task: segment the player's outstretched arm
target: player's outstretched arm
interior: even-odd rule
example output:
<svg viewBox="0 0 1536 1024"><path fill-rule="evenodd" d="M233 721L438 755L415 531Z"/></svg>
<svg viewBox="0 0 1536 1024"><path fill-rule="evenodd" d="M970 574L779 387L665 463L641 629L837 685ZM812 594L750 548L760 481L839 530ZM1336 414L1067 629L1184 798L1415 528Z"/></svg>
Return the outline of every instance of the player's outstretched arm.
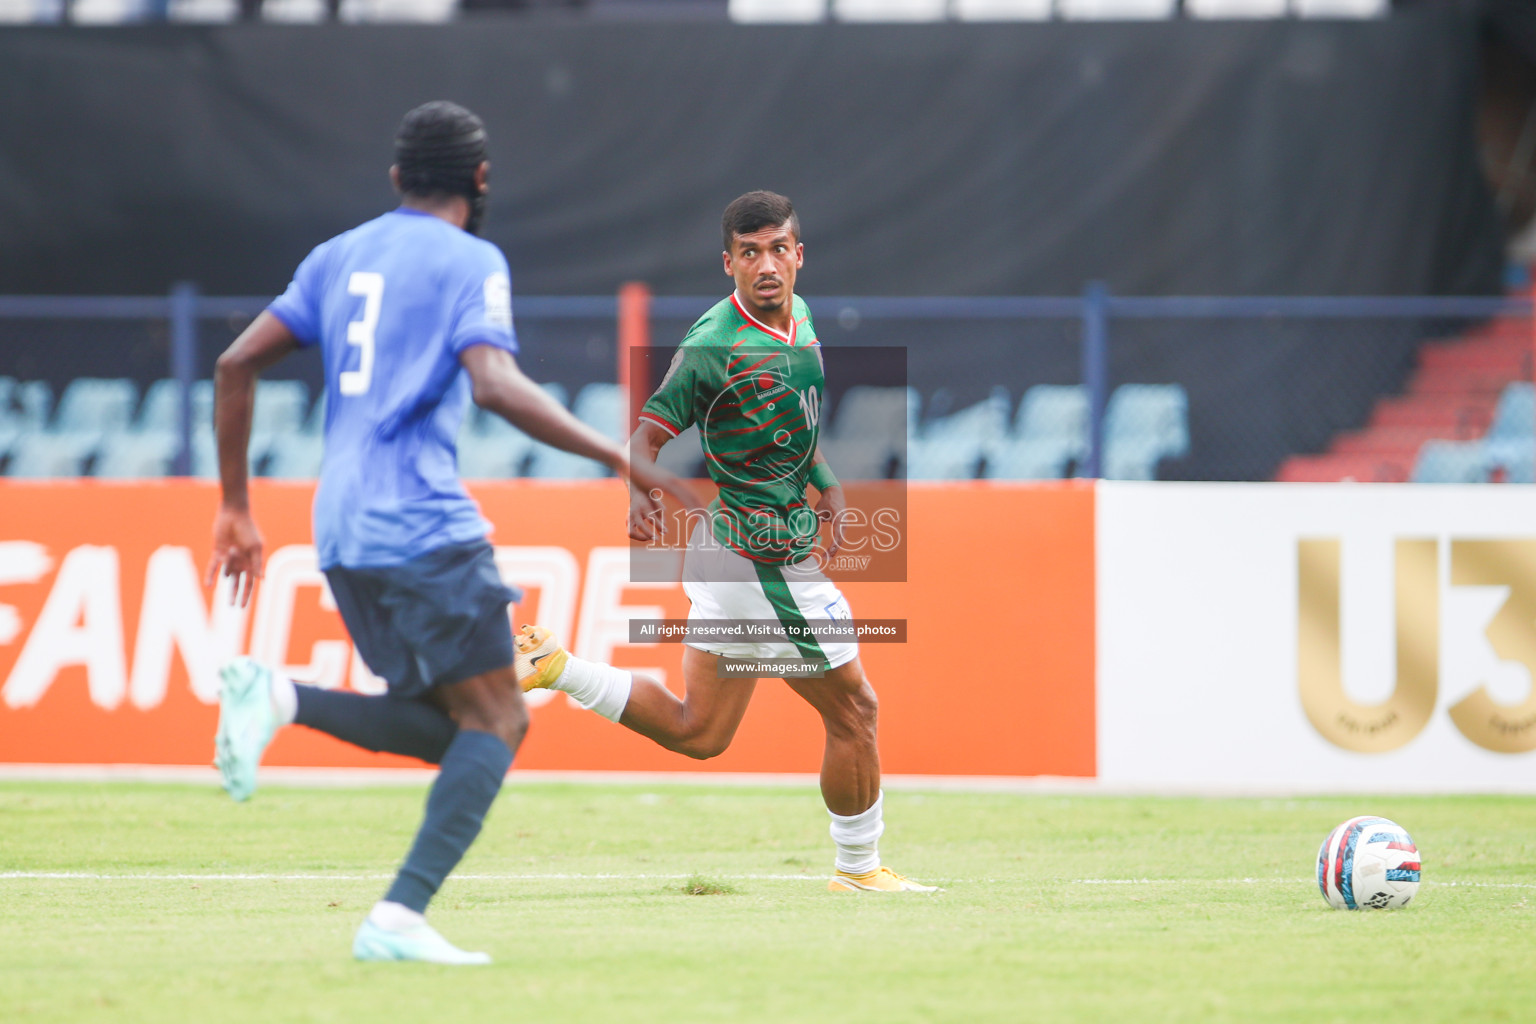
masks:
<svg viewBox="0 0 1536 1024"><path fill-rule="evenodd" d="M473 345L463 351L459 359L471 377L475 404L496 413L533 438L566 451L598 461L635 486L647 491L661 489L691 509L701 506L684 481L657 466L640 451L632 459L616 443L580 421L521 371L510 352L490 345Z"/></svg>
<svg viewBox="0 0 1536 1024"><path fill-rule="evenodd" d="M645 542L664 537L664 511L659 491L642 487L632 480L630 487L630 505L628 517L628 535L633 540ZM653 465L661 449L672 436L652 422L642 419L629 442L630 460L645 460Z"/></svg>
<svg viewBox="0 0 1536 1024"><path fill-rule="evenodd" d="M221 572L235 579L231 599L242 607L248 602L263 565L263 542L249 507L247 458L256 387L261 371L277 362L297 346L296 338L282 321L264 310L217 360L214 377L214 421L221 485L221 501L214 525L213 549L205 583L212 586Z"/></svg>

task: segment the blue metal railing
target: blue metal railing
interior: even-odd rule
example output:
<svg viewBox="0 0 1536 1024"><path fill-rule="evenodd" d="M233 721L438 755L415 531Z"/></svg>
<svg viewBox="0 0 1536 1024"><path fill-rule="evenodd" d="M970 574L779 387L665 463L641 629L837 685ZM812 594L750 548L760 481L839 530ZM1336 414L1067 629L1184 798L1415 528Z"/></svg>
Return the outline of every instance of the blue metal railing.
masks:
<svg viewBox="0 0 1536 1024"><path fill-rule="evenodd" d="M1090 282L1080 296L876 297L810 296L809 306L824 313L851 311L861 319L1076 319L1081 323L1081 374L1089 401L1089 447L1081 475L1097 478L1102 468L1104 414L1108 398L1112 320L1119 319L1290 319L1467 318L1532 317L1536 306L1529 298L1447 296L1116 296L1102 282ZM190 402L198 355L198 320L259 312L271 301L271 296L204 296L191 282L179 282L164 296L0 296L0 319L67 319L164 320L170 322L170 376L182 383L179 416L180 450L174 463L177 474L189 473L191 445ZM616 319L619 309L617 295L519 296L514 304L520 316L554 319ZM655 296L649 301L652 318L693 319L719 300L719 295L704 296Z"/></svg>

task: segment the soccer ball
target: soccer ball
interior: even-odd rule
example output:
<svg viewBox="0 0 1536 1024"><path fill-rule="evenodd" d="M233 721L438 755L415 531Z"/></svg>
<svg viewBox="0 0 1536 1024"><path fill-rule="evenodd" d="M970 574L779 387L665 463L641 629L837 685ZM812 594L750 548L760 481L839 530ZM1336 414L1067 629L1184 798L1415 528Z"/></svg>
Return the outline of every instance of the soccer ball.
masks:
<svg viewBox="0 0 1536 1024"><path fill-rule="evenodd" d="M1319 851L1317 865L1317 882L1325 900L1335 909L1388 909L1406 906L1419 889L1421 868L1419 852L1408 834L1400 825L1382 817L1358 816L1343 822L1326 837Z"/></svg>

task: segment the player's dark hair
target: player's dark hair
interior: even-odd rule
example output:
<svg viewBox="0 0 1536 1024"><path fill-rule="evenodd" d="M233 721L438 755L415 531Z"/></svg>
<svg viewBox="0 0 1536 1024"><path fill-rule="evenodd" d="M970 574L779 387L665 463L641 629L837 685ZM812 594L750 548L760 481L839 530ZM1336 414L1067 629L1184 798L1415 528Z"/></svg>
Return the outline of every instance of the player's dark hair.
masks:
<svg viewBox="0 0 1536 1024"><path fill-rule="evenodd" d="M787 223L796 240L800 240L800 226L791 201L786 197L770 191L758 190L746 193L734 200L726 207L722 219L724 250L731 250L734 237Z"/></svg>
<svg viewBox="0 0 1536 1024"><path fill-rule="evenodd" d="M449 101L433 101L417 107L406 114L395 137L395 159L402 191L416 196L459 195L475 200L480 195L474 180L476 168L487 159L487 136L482 120L469 110Z"/></svg>

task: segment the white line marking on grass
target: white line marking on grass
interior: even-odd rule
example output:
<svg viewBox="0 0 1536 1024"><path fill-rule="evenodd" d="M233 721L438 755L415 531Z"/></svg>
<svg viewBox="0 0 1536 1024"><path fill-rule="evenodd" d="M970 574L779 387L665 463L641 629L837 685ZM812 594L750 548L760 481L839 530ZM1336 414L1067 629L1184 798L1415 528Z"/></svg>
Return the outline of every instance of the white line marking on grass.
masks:
<svg viewBox="0 0 1536 1024"><path fill-rule="evenodd" d="M394 873L351 874L333 873L132 873L8 871L0 873L0 880L159 881L380 881L394 878ZM683 873L548 873L508 874L453 874L452 878L467 881L618 880L685 880L699 874L729 880L780 880L825 881L829 875L775 874L742 874L716 875L703 872Z"/></svg>
<svg viewBox="0 0 1536 1024"><path fill-rule="evenodd" d="M0 871L0 880L151 881L318 881L337 882L390 880L393 873L124 873L66 871ZM516 882L531 881L674 881L687 879L699 874L728 881L826 881L828 874L739 873L735 874L715 874L707 872L681 873L550 873L456 874L450 877L464 881ZM1067 884L1088 886L1199 885L1313 884L1314 878L1249 878L1236 879L1168 878L1072 879ZM1423 884L1442 887L1513 889L1536 889L1536 883L1425 879ZM1022 882L1031 884L1050 883L1053 879L933 878L929 881L953 885Z"/></svg>

